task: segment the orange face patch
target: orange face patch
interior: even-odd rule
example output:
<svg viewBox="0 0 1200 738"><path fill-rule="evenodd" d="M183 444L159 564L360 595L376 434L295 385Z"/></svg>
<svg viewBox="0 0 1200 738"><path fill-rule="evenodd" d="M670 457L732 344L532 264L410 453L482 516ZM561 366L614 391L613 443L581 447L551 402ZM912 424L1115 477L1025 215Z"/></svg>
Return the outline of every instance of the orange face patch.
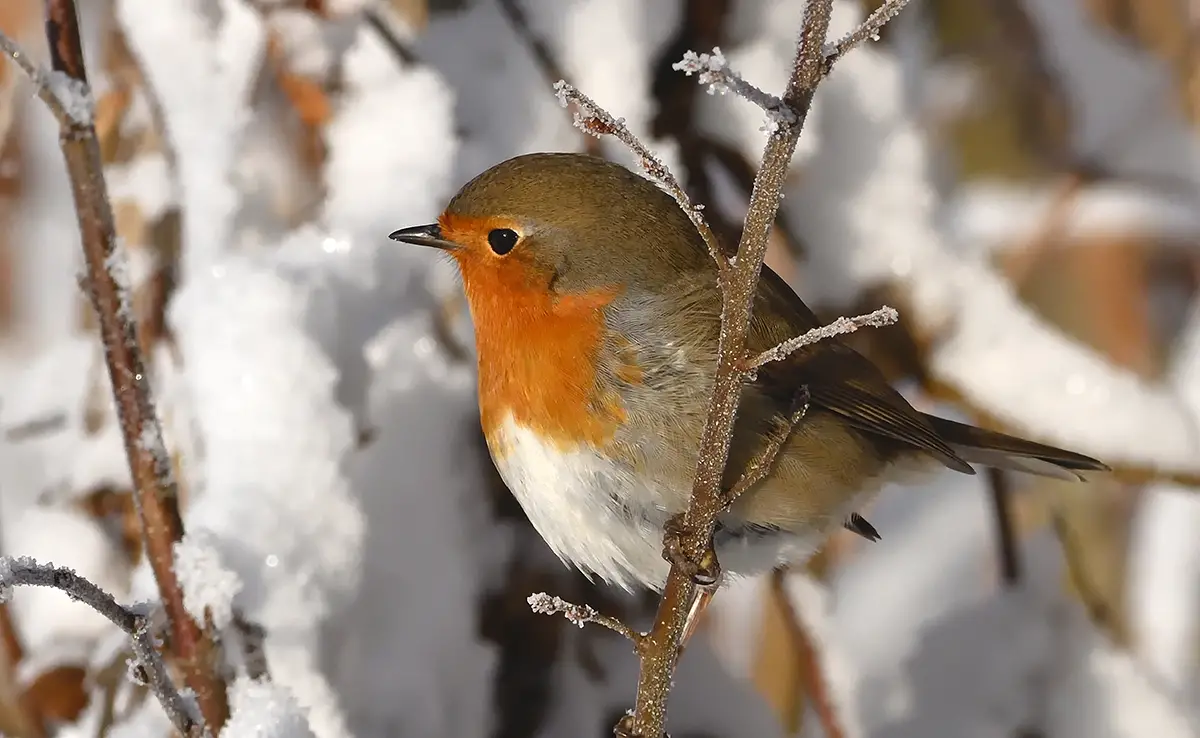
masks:
<svg viewBox="0 0 1200 738"><path fill-rule="evenodd" d="M444 214L438 220L444 238L460 246L452 253L459 266L475 326L479 369L479 397L483 430L490 440L508 413L514 421L566 450L583 444L601 446L608 442L626 416L620 398L614 393L597 396L596 364L605 334L603 309L619 294L617 287L572 295L556 295L548 290L551 275L535 264L519 243L509 254L498 256L487 245L487 234L494 228L521 230L505 218L473 218ZM493 445L494 453L504 451Z"/></svg>

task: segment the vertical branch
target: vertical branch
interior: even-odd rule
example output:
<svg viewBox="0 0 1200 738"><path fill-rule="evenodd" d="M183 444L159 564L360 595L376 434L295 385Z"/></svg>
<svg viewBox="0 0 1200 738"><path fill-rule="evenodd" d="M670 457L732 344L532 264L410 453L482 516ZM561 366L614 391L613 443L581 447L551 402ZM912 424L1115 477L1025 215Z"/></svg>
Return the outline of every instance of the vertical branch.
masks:
<svg viewBox="0 0 1200 738"><path fill-rule="evenodd" d="M721 484L727 460L738 403L746 374L745 355L754 297L768 243L768 233L780 203L785 178L818 82L825 70L823 52L832 10L832 0L811 0L807 3L791 77L782 102L794 116L792 123L782 119L768 138L759 172L755 181L734 268L720 273L722 308L718 363L704 429L690 503L683 519L685 534L680 542L683 555L697 562L712 554L713 525L723 506ZM672 565L655 623L640 645L641 665L634 713L617 728L623 733L656 738L665 732L667 701L688 615L699 593L696 583L679 565Z"/></svg>
<svg viewBox="0 0 1200 738"><path fill-rule="evenodd" d="M52 88L49 93L38 92L51 107L61 126L61 146L68 170L86 264L84 286L96 312L132 478L145 547L170 621L171 647L179 659L188 685L195 693L206 721L215 734L228 716L226 687L213 668L215 649L184 609L182 590L173 570L173 544L181 537L182 525L177 512L165 502L178 494L154 406L149 379L137 338L127 285L118 280L124 269L124 257L117 250L114 220L103 176L100 150L92 119L76 8L73 0L45 0L46 30L53 69L71 81L66 90ZM66 85L60 78L47 78L32 70L35 83L44 88Z"/></svg>
<svg viewBox="0 0 1200 738"><path fill-rule="evenodd" d="M664 736L667 705L675 668L691 625L709 600L722 575L712 539L716 520L747 480L758 480L778 447L761 459L766 464L742 469L742 480L726 491L722 486L742 385L758 366L780 359L798 347L868 325L885 325L897 317L889 307L852 320L843 319L755 355L747 350L753 306L772 225L776 216L791 161L817 86L840 57L898 13L908 0L888 0L857 29L829 48L825 46L833 0L810 0L807 4L790 81L782 99L758 89L729 70L719 50L704 55L690 51L672 68L700 76L701 83L737 94L761 107L768 116L769 137L755 181L736 256L729 260L701 212L668 169L622 123L563 80L554 85L562 104L576 103L575 125L592 135L612 135L632 149L648 176L670 193L695 226L713 258L721 304L717 362L687 511L668 520L664 532L664 555L671 564L653 627L645 635L623 630L634 641L640 664L635 707L614 727L616 735L643 738ZM541 607L543 599L531 602L539 612L568 612L580 621L597 621L594 612ZM807 387L798 387L792 425L800 421L807 407Z"/></svg>

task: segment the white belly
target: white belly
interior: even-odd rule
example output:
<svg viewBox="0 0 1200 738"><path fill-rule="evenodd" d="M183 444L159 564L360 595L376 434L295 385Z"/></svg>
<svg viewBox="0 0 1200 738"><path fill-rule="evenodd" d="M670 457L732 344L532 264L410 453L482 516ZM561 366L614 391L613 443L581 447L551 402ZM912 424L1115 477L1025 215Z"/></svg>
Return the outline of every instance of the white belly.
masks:
<svg viewBox="0 0 1200 738"><path fill-rule="evenodd" d="M639 481L626 469L588 448L566 451L541 441L532 431L515 423L510 416L500 425L491 444L496 468L540 535L559 558L586 573L628 590L639 584L661 590L670 567L662 557L662 525L669 516L658 503L664 497L652 486ZM765 538L752 538L719 547L718 554L724 568L730 573L755 574L781 563L803 559L813 551L820 538L816 535L800 537L782 534Z"/></svg>

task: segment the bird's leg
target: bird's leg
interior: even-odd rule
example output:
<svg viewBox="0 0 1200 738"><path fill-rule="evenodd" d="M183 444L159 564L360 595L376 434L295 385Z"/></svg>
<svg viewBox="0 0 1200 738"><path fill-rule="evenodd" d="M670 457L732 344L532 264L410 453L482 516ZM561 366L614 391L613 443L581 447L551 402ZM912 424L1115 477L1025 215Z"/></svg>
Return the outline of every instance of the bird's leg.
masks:
<svg viewBox="0 0 1200 738"><path fill-rule="evenodd" d="M685 526L683 513L669 517L664 526L664 543L663 558L691 578L694 584L703 588L714 588L719 581L721 576L721 569L713 546L709 546L698 560L693 560L684 549L683 541L690 532Z"/></svg>
<svg viewBox="0 0 1200 738"><path fill-rule="evenodd" d="M772 438L758 455L752 459L734 486L722 494L724 509L728 510L737 498L763 480L768 474L776 458L795 426L807 413L810 403L810 393L807 385L803 385L796 391L788 417L780 422L779 432ZM715 587L720 578L721 569L714 549L711 545L698 561L693 561L683 552L682 541L687 532L683 524L683 515L675 515L668 519L665 528L663 558L689 575L697 586L708 588Z"/></svg>

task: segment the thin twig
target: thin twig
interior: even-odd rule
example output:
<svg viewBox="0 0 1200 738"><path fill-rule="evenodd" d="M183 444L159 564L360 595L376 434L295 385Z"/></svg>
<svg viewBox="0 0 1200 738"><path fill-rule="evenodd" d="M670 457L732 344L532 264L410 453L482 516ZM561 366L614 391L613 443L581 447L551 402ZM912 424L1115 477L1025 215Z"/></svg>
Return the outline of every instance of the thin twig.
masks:
<svg viewBox="0 0 1200 738"><path fill-rule="evenodd" d="M693 51L687 51L679 62L675 63L672 68L689 76L696 74L700 84L705 85L710 94L717 93L725 94L731 92L763 109L768 115L768 124L764 130L773 130L780 124L794 125L797 121L797 115L781 98L766 92L750 83L728 67L728 62L719 48L714 48L711 53L697 53Z"/></svg>
<svg viewBox="0 0 1200 738"><path fill-rule="evenodd" d="M68 112L68 102L60 97L58 93L68 88L54 85L51 81L59 78L38 67L28 54L4 34L0 33L0 48L30 79L38 96L44 103L63 129L67 130L77 123Z"/></svg>
<svg viewBox="0 0 1200 738"><path fill-rule="evenodd" d="M748 208L735 266L720 278L722 305L718 360L712 393L709 399L691 498L682 522L689 533L678 543L685 556L693 561L716 560L712 540L715 523L724 506L721 483L727 461L735 417L747 371L743 365L754 298L768 242L768 232L781 202L783 184L816 88L823 74L822 51L832 10L832 0L811 0L807 5L792 75L782 101L797 114L795 122L782 124L770 133ZM649 738L657 738L665 733L666 706L690 611L699 594L697 584L676 561L672 563L654 625L644 639L634 711L616 727L619 732Z"/></svg>
<svg viewBox="0 0 1200 738"><path fill-rule="evenodd" d="M851 49L869 40L877 40L879 32L890 21L908 4L909 0L886 0L883 4L878 8L862 23L853 30L834 43L826 45L823 54L826 73L831 70L835 63Z"/></svg>
<svg viewBox="0 0 1200 738"><path fill-rule="evenodd" d="M60 123L60 142L70 179L87 270L85 286L99 320L100 333L135 491L135 496L145 547L171 626L171 649L179 658L188 685L193 691L211 731L218 733L229 713L225 685L214 670L215 647L185 611L181 587L173 569L173 544L180 538L182 525L177 512L167 501L177 497L177 489L156 413L148 374L137 339L137 330L131 308L125 255L118 249L112 210L103 175L100 149L93 123L74 0L45 0L46 30L54 72L48 74L30 65L24 52L6 38L0 45L25 70ZM65 85L54 81L62 76L72 81Z"/></svg>
<svg viewBox="0 0 1200 738"><path fill-rule="evenodd" d="M729 272L729 260L725 258L718 240L703 214L703 206L694 204L684 189L663 162L635 137L625 124L623 119L615 118L565 80L559 80L553 87L563 108L574 102L578 109L574 115L574 124L580 129L594 136L611 135L623 143L637 156L644 171L673 197L691 220L703 239L722 277Z"/></svg>
<svg viewBox="0 0 1200 738"><path fill-rule="evenodd" d="M749 464L739 479L726 496L728 506L767 476L774 463L775 459L795 427L804 418L810 406L810 394L807 386L802 386L793 404L794 409L787 421L786 426L778 436L770 441L766 446Z"/></svg>
<svg viewBox="0 0 1200 738"><path fill-rule="evenodd" d="M533 613L548 615L562 614L569 622L581 628L588 623L601 625L621 635L630 641L636 648L640 646L643 635L616 619L602 614L590 606L571 603L557 596L552 596L545 593L535 593L528 596L528 603Z"/></svg>
<svg viewBox="0 0 1200 738"><path fill-rule="evenodd" d="M781 360L802 348L836 336L854 332L863 327L881 327L893 324L898 320L897 310L887 306L882 307L870 313L852 317L840 317L829 324L812 329L799 336L786 340L749 360L747 367L751 370L759 368L768 363Z"/></svg>
<svg viewBox="0 0 1200 738"><path fill-rule="evenodd" d="M708 405L694 481L678 547L689 562L716 561L712 538L715 524L724 507L721 484L727 462L735 418L744 382L751 370L744 364L753 308L770 229L779 208L788 169L819 82L830 69L823 52L832 10L832 0L811 0L807 4L792 72L782 100L783 106L795 113L795 121L782 120L770 133L755 181L734 266L720 273L722 309L716 373ZM617 733L648 738L657 738L665 733L666 706L690 611L701 590L679 561L672 562L654 625L643 640L635 710L617 725ZM609 133L611 115L581 122L598 133ZM681 205L689 212L690 201L682 198ZM883 21L869 19L866 27ZM903 2L890 3L897 11ZM854 44L848 41L842 53Z"/></svg>
<svg viewBox="0 0 1200 738"><path fill-rule="evenodd" d="M39 563L27 557L16 558L0 557L0 601L7 601L13 586L35 586L59 589L72 599L86 604L130 636L135 654L153 691L175 727L186 736L200 736L204 734L204 723L192 711L169 677L166 666L154 644L146 616L121 605L106 591L68 568Z"/></svg>

